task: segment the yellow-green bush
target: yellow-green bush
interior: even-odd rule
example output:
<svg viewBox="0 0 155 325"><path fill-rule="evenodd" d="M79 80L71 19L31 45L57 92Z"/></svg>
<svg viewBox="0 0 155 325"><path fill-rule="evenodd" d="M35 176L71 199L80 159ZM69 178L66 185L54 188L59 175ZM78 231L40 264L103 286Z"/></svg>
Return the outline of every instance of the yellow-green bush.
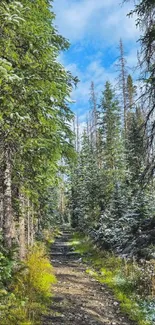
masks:
<svg viewBox="0 0 155 325"><path fill-rule="evenodd" d="M60 236L62 234L58 227L54 227L51 229L46 229L42 231L43 238L46 243L47 244L49 245L53 243L55 238L56 237Z"/></svg>
<svg viewBox="0 0 155 325"><path fill-rule="evenodd" d="M26 261L27 272L25 272L24 281L26 288L35 294L38 294L38 296L49 297L51 296L51 285L56 282L56 281L55 277L53 273L53 269L49 260L46 255L45 247L41 244L37 244L39 245L34 246L32 250L28 253Z"/></svg>
<svg viewBox="0 0 155 325"><path fill-rule="evenodd" d="M10 293L3 294L3 302L0 306L0 325L36 325L40 323L39 321L40 317L46 310L48 306L49 300L52 294L52 284L56 282L56 279L53 273L53 269L48 258L46 254L46 250L43 244L37 244L29 251L21 269L17 272L10 286Z"/></svg>

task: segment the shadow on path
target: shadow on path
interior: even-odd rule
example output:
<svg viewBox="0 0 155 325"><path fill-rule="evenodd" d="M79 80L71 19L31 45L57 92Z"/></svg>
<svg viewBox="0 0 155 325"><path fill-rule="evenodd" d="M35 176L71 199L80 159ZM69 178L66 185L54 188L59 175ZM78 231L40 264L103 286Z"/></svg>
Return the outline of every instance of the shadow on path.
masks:
<svg viewBox="0 0 155 325"><path fill-rule="evenodd" d="M58 282L54 287L54 296L52 299L51 309L50 314L43 319L43 325L50 325L54 324L59 325L130 325L136 324L127 319L127 317L121 313L119 303L114 298L111 291L104 285L102 285L85 273L86 266L80 262L79 256L77 256L67 244L71 237L71 231L65 231L61 238L57 238L56 242L52 245L51 256L52 263L55 269L55 272Z"/></svg>

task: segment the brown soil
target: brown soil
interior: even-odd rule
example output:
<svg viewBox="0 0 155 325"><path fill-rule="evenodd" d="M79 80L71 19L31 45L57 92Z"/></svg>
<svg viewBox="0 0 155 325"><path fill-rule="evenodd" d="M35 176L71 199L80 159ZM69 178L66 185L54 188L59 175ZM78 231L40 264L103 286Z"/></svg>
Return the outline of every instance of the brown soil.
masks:
<svg viewBox="0 0 155 325"><path fill-rule="evenodd" d="M53 288L54 294L50 315L45 318L43 324L46 325L53 325L51 324L60 325L105 325L134 325L120 310L119 304L113 296L112 292L108 289L106 285L102 285L85 273L87 266L81 262L81 258L72 252L67 244L70 235L68 232L64 232L63 236L57 239L52 248L52 263L55 269L55 272L58 282Z"/></svg>

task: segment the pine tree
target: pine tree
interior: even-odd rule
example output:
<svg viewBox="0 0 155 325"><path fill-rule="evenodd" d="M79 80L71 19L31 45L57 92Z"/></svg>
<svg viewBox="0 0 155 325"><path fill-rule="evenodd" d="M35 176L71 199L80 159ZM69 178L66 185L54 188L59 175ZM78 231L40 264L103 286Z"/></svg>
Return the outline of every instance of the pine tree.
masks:
<svg viewBox="0 0 155 325"><path fill-rule="evenodd" d="M127 148L127 163L132 176L131 178L132 182L139 181L145 166L146 162L147 153L146 150L146 140L144 135L144 131L142 127L144 123L144 117L139 107L136 107L135 111L134 111L130 113L130 117L128 125L128 129Z"/></svg>
<svg viewBox="0 0 155 325"><path fill-rule="evenodd" d="M128 111L132 110L134 104L136 91L136 87L134 86L133 81L131 75L128 75L127 80L127 103Z"/></svg>
<svg viewBox="0 0 155 325"><path fill-rule="evenodd" d="M78 226L82 229L85 225L89 229L96 226L99 215L99 192L100 188L98 186L99 181L98 174L98 169L96 156L91 143L90 142L89 137L85 129L82 138L81 148L76 165L74 167L71 174L71 182L72 186L71 190L72 214L72 223L74 226Z"/></svg>
<svg viewBox="0 0 155 325"><path fill-rule="evenodd" d="M146 175L151 176L154 171L154 148L151 147L154 146L154 132L155 124L154 120L155 100L154 101L155 95L155 74L154 53L155 31L155 20L154 16L155 6L155 1L145 0L141 0L135 4L135 8L129 13L129 16L135 14L137 15L137 26L141 29L142 33L140 40L141 49L139 57L139 63L141 71L141 79L143 82L143 90L142 94L143 100L145 104L145 117L146 115L145 122L146 132L149 137L148 142L151 149L152 155L148 164L146 171Z"/></svg>
<svg viewBox="0 0 155 325"><path fill-rule="evenodd" d="M106 178L107 188L104 183L104 185L107 190L107 201L108 203L114 188L114 184L117 183L122 173L122 164L121 160L122 150L122 146L120 124L120 109L118 101L115 96L115 94L110 83L106 81L105 88L102 94L100 109L101 123L100 128L100 132L102 136L102 145L103 165L103 169L106 174Z"/></svg>
<svg viewBox="0 0 155 325"><path fill-rule="evenodd" d="M71 140L72 134L69 125L73 115L68 107L67 100L69 97L73 82L73 79L70 73L65 71L61 64L57 62L58 51L68 48L68 42L58 34L53 25L54 14L48 1L36 0L32 2L24 0L19 2L15 1L9 2L4 0L0 5L1 36L0 45L0 69L2 73L0 78L1 88L0 141L0 155L2 160L1 169L1 219L4 235L4 240L6 247L10 248L14 237L17 241L21 241L19 234L13 230L22 227L23 231L30 228L31 223L29 214L29 224L27 228L27 207L22 208L29 202L30 207L32 207L36 216L32 223L37 223L36 230L40 225L43 217L40 212L46 206L43 202L44 193L52 183L57 171L57 163L61 156L71 157L73 150ZM23 241L25 241L23 233Z"/></svg>
<svg viewBox="0 0 155 325"><path fill-rule="evenodd" d="M91 122L91 140L94 147L95 148L97 149L98 142L98 138L97 123L97 95L96 97L94 82L91 82L90 93L90 101L89 99L90 104L91 114L92 115L91 118L92 119Z"/></svg>
<svg viewBox="0 0 155 325"><path fill-rule="evenodd" d="M118 65L120 71L119 78L119 87L121 90L121 94L123 106L123 114L124 128L124 132L126 138L127 126L127 87L126 80L127 74L126 61L124 52L124 48L123 44L122 39L120 39L119 48L120 53Z"/></svg>

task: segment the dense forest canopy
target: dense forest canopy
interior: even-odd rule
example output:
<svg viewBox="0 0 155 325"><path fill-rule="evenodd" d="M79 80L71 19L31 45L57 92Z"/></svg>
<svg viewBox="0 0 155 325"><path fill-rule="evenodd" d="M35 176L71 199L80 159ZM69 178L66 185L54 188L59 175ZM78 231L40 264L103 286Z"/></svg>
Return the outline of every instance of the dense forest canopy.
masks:
<svg viewBox="0 0 155 325"><path fill-rule="evenodd" d="M58 172L61 167L61 159L68 161L74 157L74 151L72 143L73 134L69 126L74 116L68 105L68 99L77 80L58 62L59 52L68 49L69 42L59 34L54 26L55 15L52 8L52 2L41 0L29 1L25 0L17 1L5 1L0 2L0 32L1 36L0 45L0 101L1 105L0 118L0 239L1 246L0 259L0 324L33 324L29 321L37 322L38 310L43 308L46 300L51 291L51 284L54 280L50 263L45 257L44 247L36 245L36 239L43 238L43 229L49 229L53 224L54 210L56 222L58 217L56 210L58 201L56 186L60 177ZM20 261L24 261L24 266Z"/></svg>
<svg viewBox="0 0 155 325"><path fill-rule="evenodd" d="M73 115L68 106L66 99L69 95L74 81L70 73L65 71L62 65L56 60L60 51L68 48L68 43L63 37L58 34L53 25L54 14L48 1L3 1L0 6L1 32L0 58L1 62L1 115L0 119L1 127L0 139L1 157L1 177L0 182L1 212L1 225L4 235L4 243L6 247L11 248L13 238L16 241L23 239L18 238L24 231L24 223L28 222L26 214L29 213L29 225L27 223L27 229L32 228L30 233L25 235L30 239L37 230L44 214L44 223L46 218L44 212L48 209L47 196L47 192L48 188L53 186L58 168L57 164L61 157L64 156L69 158L72 153L72 149L70 141L72 136L68 123L72 120ZM24 238L22 243L24 246Z"/></svg>

